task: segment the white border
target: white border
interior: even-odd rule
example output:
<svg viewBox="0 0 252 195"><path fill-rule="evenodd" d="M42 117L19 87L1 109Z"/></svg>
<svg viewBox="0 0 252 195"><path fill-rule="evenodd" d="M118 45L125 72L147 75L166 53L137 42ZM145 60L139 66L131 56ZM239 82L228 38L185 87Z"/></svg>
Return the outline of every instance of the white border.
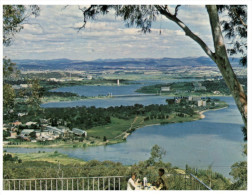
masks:
<svg viewBox="0 0 252 195"><path fill-rule="evenodd" d="M191 5L214 4L248 4L248 24L252 24L252 0L203 0L158 0L129 0L125 1L121 0L67 0L1 0L0 5L1 5L0 10L1 13L0 18L1 22L0 26L1 32L0 34L2 38L2 5L7 4L22 4L27 5L31 4L44 5L73 5L104 4L133 4L131 5L140 4L174 4ZM251 142L248 141L248 153L247 157L248 161L248 191L204 191L165 191L161 192L153 191L133 191L130 193L137 194L153 194L153 192L156 194L183 194L181 193L192 194L212 193L217 194L252 194L252 190L251 186L252 182L251 167L252 163L251 156ZM70 191L62 191L64 192L56 191L35 191L19 191L14 192L2 191L2 179L3 173L2 166L2 162L3 149L0 150L1 159L0 171L0 188L3 194L24 194L26 195L31 193L33 194L56 193L67 194L72 192ZM248 66L247 70L248 74L248 98L251 94L250 86L251 82L249 75L251 75L251 51L252 53L251 46L252 46L251 41L251 25L248 25L248 62ZM97 194L95 193L104 194L116 194L119 192L107 191L99 191L94 192L88 191L83 192L81 191L74 191L75 194ZM252 108L248 102L248 140L251 140L251 136L252 134L249 129L250 125L249 119L250 117L249 112ZM3 102L2 95L2 83L0 86L0 101ZM0 47L1 55L0 53L1 59L3 58L3 47L2 43ZM0 74L1 84L2 82L2 71L1 69ZM0 135L2 144L2 126L1 128ZM127 191L123 191L119 194L124 194L128 193ZM2 115L2 104L0 107L1 117ZM2 116L0 120L2 125L3 123ZM1 61L1 66L2 68L2 59Z"/></svg>

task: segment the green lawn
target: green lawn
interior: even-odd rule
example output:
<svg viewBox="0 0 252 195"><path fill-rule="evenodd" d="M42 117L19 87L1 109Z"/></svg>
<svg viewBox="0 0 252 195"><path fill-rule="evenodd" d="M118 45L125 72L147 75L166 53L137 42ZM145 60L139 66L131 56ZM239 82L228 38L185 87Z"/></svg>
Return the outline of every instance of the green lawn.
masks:
<svg viewBox="0 0 252 195"><path fill-rule="evenodd" d="M126 120L115 118L111 117L111 123L107 125L103 126L99 126L91 128L92 129L87 130L88 134L88 136L98 136L101 138L103 138L103 136L106 136L107 139L112 139L117 136L124 132L125 131L130 128L131 124L132 123L134 119Z"/></svg>

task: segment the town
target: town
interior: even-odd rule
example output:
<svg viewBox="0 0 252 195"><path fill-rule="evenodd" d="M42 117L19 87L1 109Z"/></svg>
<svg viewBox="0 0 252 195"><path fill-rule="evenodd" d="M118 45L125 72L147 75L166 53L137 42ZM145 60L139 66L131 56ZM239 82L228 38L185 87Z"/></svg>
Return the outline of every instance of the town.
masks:
<svg viewBox="0 0 252 195"><path fill-rule="evenodd" d="M17 139L30 142L39 142L52 141L56 139L62 139L67 140L71 138L72 140L73 138L84 141L84 138L87 138L87 131L82 130L77 128L73 128L71 131L68 127L63 126L59 126L55 127L49 125L49 121L45 119L41 119L39 124L35 122L30 121L24 124L18 120L12 123L8 124L4 124L3 129L9 136L4 139L9 140ZM11 143L7 141L7 143L5 140L4 144L11 144Z"/></svg>

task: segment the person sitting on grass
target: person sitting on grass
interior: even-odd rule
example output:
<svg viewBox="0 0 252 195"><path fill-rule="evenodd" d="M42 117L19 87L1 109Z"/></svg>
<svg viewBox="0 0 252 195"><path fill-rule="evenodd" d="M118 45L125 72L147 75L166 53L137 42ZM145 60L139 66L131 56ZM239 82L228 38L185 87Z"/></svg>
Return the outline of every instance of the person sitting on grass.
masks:
<svg viewBox="0 0 252 195"><path fill-rule="evenodd" d="M128 181L127 186L127 190L136 190L136 187L138 186L136 186L139 180L138 178L135 182L136 177L136 173L135 172L131 174L131 177Z"/></svg>

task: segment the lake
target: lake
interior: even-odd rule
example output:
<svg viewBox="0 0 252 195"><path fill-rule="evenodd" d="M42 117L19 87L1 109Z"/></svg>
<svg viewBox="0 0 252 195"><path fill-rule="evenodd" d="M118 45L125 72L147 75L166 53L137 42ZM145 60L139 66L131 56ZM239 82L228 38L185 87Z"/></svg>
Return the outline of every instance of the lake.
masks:
<svg viewBox="0 0 252 195"><path fill-rule="evenodd" d="M113 145L102 146L83 148L38 148L34 149L22 148L7 148L7 152L20 152L22 153L44 151L54 151L56 150L69 156L86 160L90 160L94 159L102 161L109 160L120 162L127 165L136 163L140 161L148 159L150 155L150 151L153 145L157 144L167 150L163 160L184 169L186 164L193 167L207 169L210 165L213 170L221 173L228 177L230 170L230 166L235 162L247 159L242 155L243 145L243 136L241 129L243 123L239 112L232 97L220 97L221 100L225 101L229 104L228 108L204 113L206 117L201 120L191 122L171 124L150 126L145 127L138 129L129 136L126 142ZM105 107L117 105L127 105L137 103L142 103L146 105L151 103L164 104L166 97L155 96L153 97L141 97L101 99L79 101L67 103L62 102L42 105L45 107L54 107L84 105L89 106L94 105L98 107ZM78 93L82 93L80 88Z"/></svg>

